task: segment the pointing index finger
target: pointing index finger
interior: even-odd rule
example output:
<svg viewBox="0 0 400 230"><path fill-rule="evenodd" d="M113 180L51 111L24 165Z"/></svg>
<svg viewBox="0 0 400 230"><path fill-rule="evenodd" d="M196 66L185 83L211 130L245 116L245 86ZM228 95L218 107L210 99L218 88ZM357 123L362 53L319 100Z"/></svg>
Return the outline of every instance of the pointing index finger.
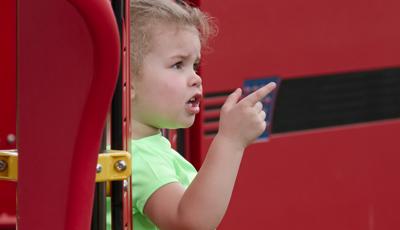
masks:
<svg viewBox="0 0 400 230"><path fill-rule="evenodd" d="M275 82L271 82L266 85L253 92L244 98L243 98L241 102L244 103L246 103L252 106L253 106L259 101L267 95L276 88L276 84Z"/></svg>

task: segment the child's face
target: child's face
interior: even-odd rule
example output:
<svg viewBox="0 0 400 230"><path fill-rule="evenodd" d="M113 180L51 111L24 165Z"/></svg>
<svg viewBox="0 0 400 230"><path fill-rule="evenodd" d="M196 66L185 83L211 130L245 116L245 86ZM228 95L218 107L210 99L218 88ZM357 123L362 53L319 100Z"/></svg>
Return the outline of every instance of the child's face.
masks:
<svg viewBox="0 0 400 230"><path fill-rule="evenodd" d="M149 134L159 132L159 128L185 128L190 126L194 123L195 115L200 111L199 104L202 92L201 79L197 74L196 71L200 57L201 46L197 29L190 27L162 26L156 26L152 34L151 47L150 51L144 57L140 76L134 76L133 85L133 97L132 101L133 113L133 133L140 134L140 133Z"/></svg>

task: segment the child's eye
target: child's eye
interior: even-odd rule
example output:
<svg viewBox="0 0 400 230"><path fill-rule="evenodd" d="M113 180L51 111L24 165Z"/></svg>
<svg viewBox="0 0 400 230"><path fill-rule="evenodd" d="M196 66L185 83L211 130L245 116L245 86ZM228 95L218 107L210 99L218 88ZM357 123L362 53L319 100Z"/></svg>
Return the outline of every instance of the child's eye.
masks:
<svg viewBox="0 0 400 230"><path fill-rule="evenodd" d="M193 68L196 73L198 73L200 65L200 63L194 63Z"/></svg>
<svg viewBox="0 0 400 230"><path fill-rule="evenodd" d="M180 61L176 63L171 67L177 69L182 69L183 67L183 63L184 62Z"/></svg>

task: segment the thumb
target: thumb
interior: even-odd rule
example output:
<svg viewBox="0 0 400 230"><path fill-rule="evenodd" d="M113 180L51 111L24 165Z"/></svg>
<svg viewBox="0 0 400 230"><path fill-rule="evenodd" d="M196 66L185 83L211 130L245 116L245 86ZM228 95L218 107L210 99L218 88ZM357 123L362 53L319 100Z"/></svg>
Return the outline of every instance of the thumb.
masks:
<svg viewBox="0 0 400 230"><path fill-rule="evenodd" d="M232 107L233 106L237 103L240 98L242 94L242 90L239 88L238 87L235 91L228 96L223 106L223 107L228 108Z"/></svg>

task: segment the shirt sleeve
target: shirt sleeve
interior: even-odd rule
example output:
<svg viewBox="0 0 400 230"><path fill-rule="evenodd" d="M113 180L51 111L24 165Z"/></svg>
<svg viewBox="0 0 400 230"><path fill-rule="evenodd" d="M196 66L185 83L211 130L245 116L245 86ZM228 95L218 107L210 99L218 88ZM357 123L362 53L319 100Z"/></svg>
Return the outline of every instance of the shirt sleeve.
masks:
<svg viewBox="0 0 400 230"><path fill-rule="evenodd" d="M132 182L132 192L133 208L133 212L139 211L143 215L145 205L149 197L158 189L166 184L174 182L179 182L172 162L167 161L166 159L156 155L148 154L134 154L133 159Z"/></svg>

